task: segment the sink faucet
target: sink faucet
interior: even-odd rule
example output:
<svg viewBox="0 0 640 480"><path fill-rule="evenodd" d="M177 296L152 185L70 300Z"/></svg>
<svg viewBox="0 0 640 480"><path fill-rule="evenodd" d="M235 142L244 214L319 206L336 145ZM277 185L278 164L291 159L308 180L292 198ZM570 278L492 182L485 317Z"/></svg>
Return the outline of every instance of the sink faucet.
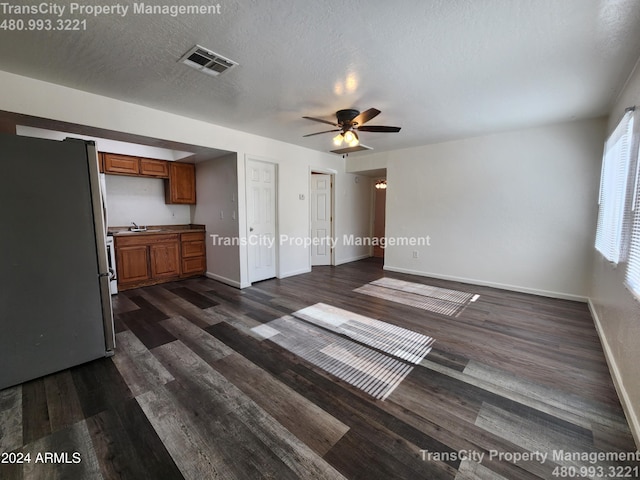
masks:
<svg viewBox="0 0 640 480"><path fill-rule="evenodd" d="M131 223L135 229L139 229L139 227L136 223L132 221Z"/></svg>

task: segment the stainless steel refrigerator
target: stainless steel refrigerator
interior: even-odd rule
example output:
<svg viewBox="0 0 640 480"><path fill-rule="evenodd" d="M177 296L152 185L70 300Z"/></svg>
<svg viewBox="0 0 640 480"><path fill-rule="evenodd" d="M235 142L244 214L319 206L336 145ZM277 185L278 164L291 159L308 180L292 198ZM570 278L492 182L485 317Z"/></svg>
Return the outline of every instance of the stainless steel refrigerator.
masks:
<svg viewBox="0 0 640 480"><path fill-rule="evenodd" d="M0 134L0 389L17 384L112 354L115 345L107 260L104 212L100 187L96 148L93 142L71 139L56 141Z"/></svg>

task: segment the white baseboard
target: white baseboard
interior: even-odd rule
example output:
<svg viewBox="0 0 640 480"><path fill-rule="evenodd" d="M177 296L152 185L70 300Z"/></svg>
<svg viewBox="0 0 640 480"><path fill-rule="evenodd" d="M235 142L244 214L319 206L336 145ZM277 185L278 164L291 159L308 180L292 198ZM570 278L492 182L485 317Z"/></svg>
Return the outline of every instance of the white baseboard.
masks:
<svg viewBox="0 0 640 480"><path fill-rule="evenodd" d="M537 295L547 297L581 302L586 303L589 297L572 294L544 290L486 281L461 277L437 274L428 272L419 271L398 267L388 265L384 265L383 269L389 271L439 279L495 288L512 291Z"/></svg>
<svg viewBox="0 0 640 480"><path fill-rule="evenodd" d="M358 256L352 257L345 259L336 260L335 266L336 264L336 266L356 261L362 260L368 258L372 257L371 256L370 254L364 254Z"/></svg>
<svg viewBox="0 0 640 480"><path fill-rule="evenodd" d="M631 432L634 438L637 448L640 449L640 421L637 413L624 385L623 380L605 334L599 317L591 299L588 300L588 306L595 324L597 332L601 342L605 356L613 382L622 406L630 427Z"/></svg>
<svg viewBox="0 0 640 480"><path fill-rule="evenodd" d="M282 273L276 277L282 279L287 278L293 276L311 272L311 268L307 267L307 268L301 269L299 270Z"/></svg>
<svg viewBox="0 0 640 480"><path fill-rule="evenodd" d="M250 284L246 285L241 285L241 283L235 280L230 279L226 277L210 272L206 272L205 276L208 278L216 280L221 282L222 283L232 286L236 288L245 288L249 286L250 286Z"/></svg>

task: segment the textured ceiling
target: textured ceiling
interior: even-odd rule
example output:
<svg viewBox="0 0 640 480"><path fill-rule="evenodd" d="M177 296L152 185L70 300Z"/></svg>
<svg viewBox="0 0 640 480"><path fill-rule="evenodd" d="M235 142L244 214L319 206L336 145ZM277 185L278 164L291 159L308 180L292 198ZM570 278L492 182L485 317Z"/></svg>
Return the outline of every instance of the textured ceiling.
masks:
<svg viewBox="0 0 640 480"><path fill-rule="evenodd" d="M361 133L361 141L379 151L605 114L640 56L640 0L464 0L378 1L220 0L220 15L134 15L131 8L126 16L87 17L87 32L0 32L0 69L324 151L332 150L331 134L302 139L302 135L331 127L302 119L302 115L329 117L338 109L375 107L383 111L371 124L401 126L400 134ZM220 77L206 76L176 61L196 43L237 61L240 65ZM111 0L100 4L134 4L125 0ZM211 4L215 1L190 0L189 4Z"/></svg>

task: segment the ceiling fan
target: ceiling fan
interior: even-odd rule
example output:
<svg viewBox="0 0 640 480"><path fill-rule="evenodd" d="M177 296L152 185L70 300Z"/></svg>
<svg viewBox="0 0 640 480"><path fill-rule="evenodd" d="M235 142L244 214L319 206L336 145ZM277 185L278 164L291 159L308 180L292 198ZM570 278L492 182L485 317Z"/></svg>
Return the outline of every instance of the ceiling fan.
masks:
<svg viewBox="0 0 640 480"><path fill-rule="evenodd" d="M326 133L339 132L333 139L334 145L339 146L344 142L351 147L356 147L359 143L358 132L381 132L394 133L400 131L400 127L373 125L363 125L367 122L374 118L382 112L374 108L370 108L362 113L355 109L344 109L336 112L337 123L323 119L306 116L302 118L331 125L338 128L305 135L302 137L307 137Z"/></svg>

